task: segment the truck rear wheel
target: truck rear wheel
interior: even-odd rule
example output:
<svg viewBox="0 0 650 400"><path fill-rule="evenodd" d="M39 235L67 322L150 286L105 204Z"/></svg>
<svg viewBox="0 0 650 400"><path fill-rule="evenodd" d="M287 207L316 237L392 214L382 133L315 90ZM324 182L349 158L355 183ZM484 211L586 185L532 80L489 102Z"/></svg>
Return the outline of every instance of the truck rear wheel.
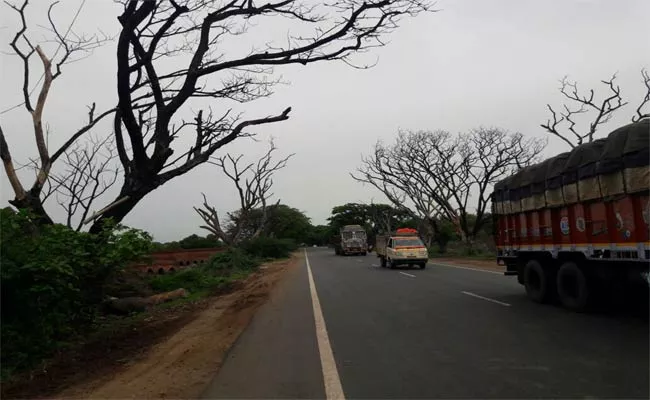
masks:
<svg viewBox="0 0 650 400"><path fill-rule="evenodd" d="M526 291L528 297L532 300L539 303L547 302L551 296L552 290L551 286L553 283L549 279L547 272L537 260L529 260L524 267L524 284Z"/></svg>
<svg viewBox="0 0 650 400"><path fill-rule="evenodd" d="M382 257L384 256L380 257L380 261L381 265L382 268L386 268L387 264L387 262L386 257Z"/></svg>
<svg viewBox="0 0 650 400"><path fill-rule="evenodd" d="M585 310L589 303L589 287L587 278L582 270L573 262L564 262L558 271L556 279L558 296L564 307L573 311L580 312Z"/></svg>

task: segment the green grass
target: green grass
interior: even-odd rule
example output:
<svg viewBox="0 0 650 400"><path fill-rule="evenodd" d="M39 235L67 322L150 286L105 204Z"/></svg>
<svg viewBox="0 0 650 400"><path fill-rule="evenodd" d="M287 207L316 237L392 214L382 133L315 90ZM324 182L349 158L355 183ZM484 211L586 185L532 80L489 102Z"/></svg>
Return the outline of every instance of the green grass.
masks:
<svg viewBox="0 0 650 400"><path fill-rule="evenodd" d="M158 293L170 291L182 288L186 289L190 294L190 299L194 296L203 297L221 289L233 282L242 279L246 277L260 265L261 261L237 249L232 249L225 252L217 254L205 264L196 267L190 268L169 274L155 276L150 279L149 283L152 289Z"/></svg>

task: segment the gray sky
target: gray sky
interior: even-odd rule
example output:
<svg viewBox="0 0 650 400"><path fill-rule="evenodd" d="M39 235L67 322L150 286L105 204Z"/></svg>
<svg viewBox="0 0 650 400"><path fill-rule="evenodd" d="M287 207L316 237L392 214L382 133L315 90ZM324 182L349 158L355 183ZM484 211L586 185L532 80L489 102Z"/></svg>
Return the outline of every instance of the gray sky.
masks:
<svg viewBox="0 0 650 400"><path fill-rule="evenodd" d="M293 108L290 120L257 129L259 144L245 138L222 149L226 152L247 152L251 161L265 150L267 137L275 137L279 155L295 153L287 168L276 174L274 191L284 203L305 211L314 223L324 223L333 206L349 202L384 201L378 192L355 182L349 175L360 163L360 156L369 152L378 139L391 140L398 128L464 131L477 126L495 126L543 138L544 132L538 125L546 120L546 102L559 106L563 100L557 91L558 80L565 75L577 80L583 88L597 87L599 81L617 71L623 95L630 103L599 134L604 135L621 124L627 123L643 93L639 72L642 66L650 67L650 2L646 0L493 0L438 1L440 12L406 20L390 38L389 46L372 51L380 60L375 68L359 72L341 63L312 64L306 67L291 67L275 70L292 84L278 87L274 96L245 106L246 114L255 117L281 112L287 105ZM233 187L214 166L205 165L164 185L143 200L123 223L153 232L156 240L175 240L193 233L205 234L198 227L200 220L191 207L200 203L202 191L222 213L238 207ZM95 52L91 58L69 65L52 89L44 116L51 129L50 144L53 148L86 119L86 104L96 101L99 109L109 106L115 98L114 42ZM23 162L36 155L30 120L23 107L1 115L0 119L15 160ZM109 0L89 0L75 26L76 32L93 32L99 28L110 34L116 33L119 9ZM0 111L21 102L19 59L2 53ZM4 4L0 16L0 42L5 53L17 22ZM62 0L55 13L67 25L81 0ZM41 21L49 1L34 0L30 14ZM3 171L1 183L1 200L4 205L13 195ZM550 156L567 148L558 140L551 137L545 155ZM48 205L52 216L60 221L63 215L53 200ZM109 125L101 125L96 133L104 135L111 131ZM41 69L35 71L33 83L40 75ZM270 27L280 33L282 27ZM98 208L110 201L107 197ZM31 177L24 185L31 186Z"/></svg>

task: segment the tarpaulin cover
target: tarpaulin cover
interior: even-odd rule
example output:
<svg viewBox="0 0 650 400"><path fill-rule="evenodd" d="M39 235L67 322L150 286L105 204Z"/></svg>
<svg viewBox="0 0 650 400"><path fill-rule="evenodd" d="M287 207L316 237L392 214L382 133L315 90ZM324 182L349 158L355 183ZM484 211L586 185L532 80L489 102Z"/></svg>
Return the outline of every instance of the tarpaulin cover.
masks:
<svg viewBox="0 0 650 400"><path fill-rule="evenodd" d="M495 196L506 202L508 198L516 200L517 204L522 196L533 198L534 208L542 208L542 202L547 206L559 206L572 202L611 196L627 192L631 193L650 190L650 120L644 120L621 127L610 133L608 137L578 146L570 152L561 154L538 164L522 169L517 173L495 184L495 192L500 191L511 192ZM531 189L519 190L529 185ZM506 208L504 203L501 208L505 213ZM541 195L544 190L544 200Z"/></svg>

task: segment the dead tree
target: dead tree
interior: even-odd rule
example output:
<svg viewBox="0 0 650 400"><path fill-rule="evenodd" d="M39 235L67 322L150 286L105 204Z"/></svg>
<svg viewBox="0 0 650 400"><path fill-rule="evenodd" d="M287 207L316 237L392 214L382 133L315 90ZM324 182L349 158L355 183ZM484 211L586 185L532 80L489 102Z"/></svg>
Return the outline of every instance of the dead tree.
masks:
<svg viewBox="0 0 650 400"><path fill-rule="evenodd" d="M643 98L640 102L636 110L636 114L632 118L632 122L637 122L645 118L650 118L650 113L643 110L650 102L650 76L646 68L641 70L642 79L644 84L645 89L645 93Z"/></svg>
<svg viewBox="0 0 650 400"><path fill-rule="evenodd" d="M51 57L29 35L25 12L29 0L24 0L20 6L6 2L7 7L16 12L20 21L19 28L9 44L15 55L21 59L23 72L22 81L22 103L16 107L22 106L31 116L33 132L39 157L36 164L37 172L35 180L29 188L19 178L4 131L0 128L0 153L6 174L14 192L14 199L9 202L16 208L25 208L31 210L42 223L49 223L53 222L44 208L41 196L43 188L49 178L51 169L56 160L66 153L77 139L89 131L101 120L113 113L114 109L110 109L97 113L95 103L89 106L88 119L84 125L70 135L63 145L52 152L48 148L44 128L43 113L52 85L61 74L65 65L87 55L109 39L96 36L88 37L76 34L69 28L65 32L55 23L53 14L54 6L59 2L54 2L49 6L47 15L49 23L49 28L58 47L57 52ZM35 58L42 64L43 76L30 91L33 62ZM39 90L35 103L32 93L38 86ZM60 48L63 54L56 57ZM16 135L23 132L15 132Z"/></svg>
<svg viewBox="0 0 650 400"><path fill-rule="evenodd" d="M88 217L94 203L103 195L118 181L119 167L115 165L116 155L112 135L102 139L91 137L82 143L78 143L72 148L67 150L62 161L63 169L59 172L52 172L44 190L42 198L44 204L53 194L58 204L65 210L67 226L78 231L82 229L83 223Z"/></svg>
<svg viewBox="0 0 650 400"><path fill-rule="evenodd" d="M267 203L273 195L270 191L273 184L273 173L285 167L292 154L276 162L272 161L273 152L277 149L271 141L270 149L255 163L250 163L244 166L240 163L244 155L233 157L229 154L225 156L213 158L209 162L220 167L224 174L233 182L238 194L240 207L235 213L230 213L226 221L221 220L215 207L209 205L206 197L203 193L203 204L201 208L193 207L205 223L199 227L207 230L229 245L237 245L243 238L243 230L248 224L250 214L256 210L260 210L262 214L258 228L248 238L258 237L265 227L267 216Z"/></svg>
<svg viewBox="0 0 650 400"><path fill-rule="evenodd" d="M118 109L113 124L119 158L123 166L125 179L113 206L94 222L90 232L100 231L104 218L121 221L139 201L158 187L208 161L217 150L243 135L249 134L252 127L288 120L291 107L270 115L250 118L235 110L236 105L270 96L278 80L273 77L273 68L292 64L305 65L317 62L338 60L353 65L352 55L383 45L383 37L395 29L400 18L416 15L428 9L427 0L383 0L368 2L353 0L340 0L308 6L294 0L283 0L260 3L249 0L234 0L222 2L203 0L120 0L125 9L118 19L122 27L116 44ZM302 34L287 34L285 44L269 43L267 37L251 34L249 39L258 41L248 53L221 53L224 42L251 33L256 22L280 19L294 24L291 30ZM173 148L174 139L193 134L193 145L185 149ZM183 121L177 115L191 109L199 110L193 121ZM206 103L196 102L206 97L215 110L202 108Z"/></svg>
<svg viewBox="0 0 650 400"><path fill-rule="evenodd" d="M551 105L547 104L550 116L545 123L541 125L547 132L559 138L573 148L584 143L592 142L599 127L609 121L617 111L628 104L622 97L620 88L616 82L616 73L609 79L600 81L606 87L607 93L602 99L597 99L594 89L581 93L576 82L564 77L560 82L559 91L568 102L562 105L561 110L554 109ZM633 122L650 116L644 109L650 101L650 77L645 67L641 72L646 92L644 97L639 104L632 118Z"/></svg>
<svg viewBox="0 0 650 400"><path fill-rule="evenodd" d="M458 217L456 225L467 239L472 240L476 237L486 223L485 216L487 209L494 184L522 168L537 162L546 144L545 141L533 138L525 139L521 133L511 133L498 128L480 128L472 130L459 138L461 144L457 149L462 160L461 167L464 171L460 174L468 179L465 184L469 190L459 191L452 191L452 197L458 208ZM470 225L470 217L473 213L475 219Z"/></svg>
<svg viewBox="0 0 650 400"><path fill-rule="evenodd" d="M440 221L448 221L454 224L465 240L471 242L484 223L484 216L493 184L514 170L532 163L543 147L543 142L533 139L525 140L521 134L512 134L496 128L480 128L465 134L454 136L444 131L400 132L395 143L391 146L377 144L373 155L362 160L362 165L352 177L361 182L369 183L381 191L397 208L409 210L411 214L427 223L438 238L441 232ZM475 223L470 223L470 215L476 215Z"/></svg>
<svg viewBox="0 0 650 400"><path fill-rule="evenodd" d="M439 154L449 151L449 144L450 134L444 131L430 132L421 131L417 132L400 131L394 144L388 146L378 142L375 147L373 155L362 158L362 165L357 171L357 175L351 174L354 180L370 184L382 192L397 209L407 212L415 218L421 219L429 225L435 236L439 232L438 221L442 215L450 219L455 211L448 206L451 194L445 187L440 185L438 177L433 172L441 162Z"/></svg>

